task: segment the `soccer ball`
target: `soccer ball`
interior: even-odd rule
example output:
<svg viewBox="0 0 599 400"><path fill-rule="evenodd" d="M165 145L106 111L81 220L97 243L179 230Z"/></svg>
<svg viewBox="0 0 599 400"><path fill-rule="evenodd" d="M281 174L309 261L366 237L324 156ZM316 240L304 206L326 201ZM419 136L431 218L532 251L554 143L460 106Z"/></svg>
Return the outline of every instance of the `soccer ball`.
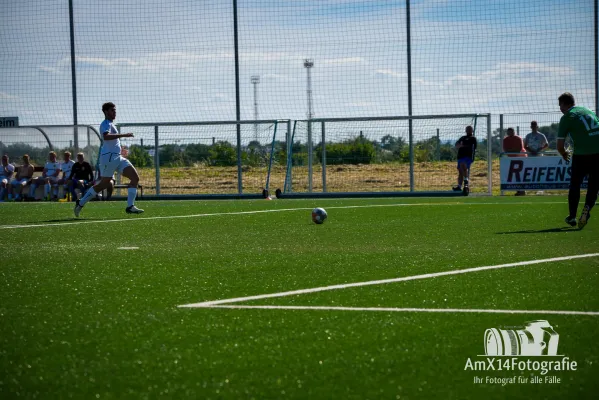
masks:
<svg viewBox="0 0 599 400"><path fill-rule="evenodd" d="M321 224L326 220L327 216L327 215L326 211L322 208L314 208L312 211L312 221L317 224Z"/></svg>

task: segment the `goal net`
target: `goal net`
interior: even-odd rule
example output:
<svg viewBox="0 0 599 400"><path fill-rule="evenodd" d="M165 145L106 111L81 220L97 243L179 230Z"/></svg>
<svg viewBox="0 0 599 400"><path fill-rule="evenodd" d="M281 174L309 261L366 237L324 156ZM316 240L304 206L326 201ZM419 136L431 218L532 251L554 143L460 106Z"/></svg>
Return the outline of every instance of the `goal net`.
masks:
<svg viewBox="0 0 599 400"><path fill-rule="evenodd" d="M282 186L284 179L285 146L287 123L275 120L261 121L229 121L174 123L130 123L118 125L121 133L131 132L135 137L121 139L122 145L128 149L128 157L139 172L146 194L174 195L189 194L217 194L258 193L272 185ZM241 160L241 169L237 160Z"/></svg>
<svg viewBox="0 0 599 400"><path fill-rule="evenodd" d="M297 192L415 192L450 191L457 179L457 152L454 144L465 132L465 127L469 125L474 128L474 134L478 141L475 159L470 172L471 190L477 192L489 192L489 169L488 156L489 116L478 114L455 115L412 117L394 117L339 119L314 119L310 121L296 121L292 129L291 150L288 156L286 177L284 189L286 193Z"/></svg>

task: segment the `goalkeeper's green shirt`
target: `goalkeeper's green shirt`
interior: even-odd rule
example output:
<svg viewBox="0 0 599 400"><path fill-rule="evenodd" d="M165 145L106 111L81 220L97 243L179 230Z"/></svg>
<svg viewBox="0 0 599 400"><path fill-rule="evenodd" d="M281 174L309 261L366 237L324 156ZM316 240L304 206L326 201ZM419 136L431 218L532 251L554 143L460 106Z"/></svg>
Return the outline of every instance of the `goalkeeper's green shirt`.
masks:
<svg viewBox="0 0 599 400"><path fill-rule="evenodd" d="M575 155L599 154L599 120L596 114L592 111L584 107L578 106L574 106L567 111L560 119L558 134L558 138L564 139L569 135L573 142Z"/></svg>

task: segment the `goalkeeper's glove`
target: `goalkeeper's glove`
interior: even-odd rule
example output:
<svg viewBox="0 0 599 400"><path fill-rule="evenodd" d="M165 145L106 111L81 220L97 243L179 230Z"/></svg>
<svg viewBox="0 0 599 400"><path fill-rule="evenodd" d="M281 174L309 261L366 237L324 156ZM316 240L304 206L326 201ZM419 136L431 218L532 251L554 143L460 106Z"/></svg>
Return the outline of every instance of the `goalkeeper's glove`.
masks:
<svg viewBox="0 0 599 400"><path fill-rule="evenodd" d="M570 161L571 159L571 153L568 151L564 151L566 152L562 153L562 158L566 161L567 165Z"/></svg>

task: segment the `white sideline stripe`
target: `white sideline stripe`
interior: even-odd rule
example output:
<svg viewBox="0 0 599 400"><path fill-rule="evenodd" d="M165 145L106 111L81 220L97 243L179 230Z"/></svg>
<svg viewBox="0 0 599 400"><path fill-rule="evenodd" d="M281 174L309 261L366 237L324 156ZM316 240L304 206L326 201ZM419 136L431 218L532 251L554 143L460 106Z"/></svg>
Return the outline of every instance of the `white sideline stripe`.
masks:
<svg viewBox="0 0 599 400"><path fill-rule="evenodd" d="M116 249L120 250L136 250L140 248L138 247L120 247Z"/></svg>
<svg viewBox="0 0 599 400"><path fill-rule="evenodd" d="M262 305L216 305L203 307L204 308L241 309L256 309L279 310L313 310L336 311L362 311L385 312L403 312L446 313L490 313L513 314L543 314L566 315L578 315L599 316L599 311L584 311L550 310L512 310L490 309L467 309L445 308L406 308L384 307L353 307L331 306L300 306Z"/></svg>
<svg viewBox="0 0 599 400"><path fill-rule="evenodd" d="M43 227L62 226L70 226L82 224L94 224L120 222L124 222L143 221L165 219L193 218L218 216L256 214L260 213L281 212L307 210L312 210L314 207L299 207L297 208L275 209L244 211L216 213L208 213L184 215L166 216L144 217L129 218L105 220L97 220L89 221L83 220L79 221L59 223L37 224L7 225L0 226L0 229L17 229ZM331 209L373 208L381 207L430 206L457 206L464 205L468 206L473 205L515 205L538 204L563 204L563 202L512 202L466 203L449 202L445 203L407 203L360 205L340 206L331 206L326 208Z"/></svg>
<svg viewBox="0 0 599 400"><path fill-rule="evenodd" d="M73 222L41 224L19 225L12 225L0 226L0 229L8 229L27 228L38 227L61 226L70 226L82 224L96 224L103 223L122 222L145 221L150 220L169 219L192 218L216 216L252 214L272 212L277 212L301 210L310 210L313 208L298 208L294 209L282 209L260 210L218 213L209 213L185 215L165 216L145 217L107 220L101 220L85 221L85 220Z"/></svg>
<svg viewBox="0 0 599 400"><path fill-rule="evenodd" d="M191 307L189 308L211 307L217 305L264 299L290 296L341 289L374 285L432 278L443 276L455 275L481 271L505 268L569 260L599 256L599 253L585 254L551 258L538 260L534 260L512 263L455 270L417 275L395 278L379 280L342 284L283 292L243 297L209 301L177 306L180 307Z"/></svg>

